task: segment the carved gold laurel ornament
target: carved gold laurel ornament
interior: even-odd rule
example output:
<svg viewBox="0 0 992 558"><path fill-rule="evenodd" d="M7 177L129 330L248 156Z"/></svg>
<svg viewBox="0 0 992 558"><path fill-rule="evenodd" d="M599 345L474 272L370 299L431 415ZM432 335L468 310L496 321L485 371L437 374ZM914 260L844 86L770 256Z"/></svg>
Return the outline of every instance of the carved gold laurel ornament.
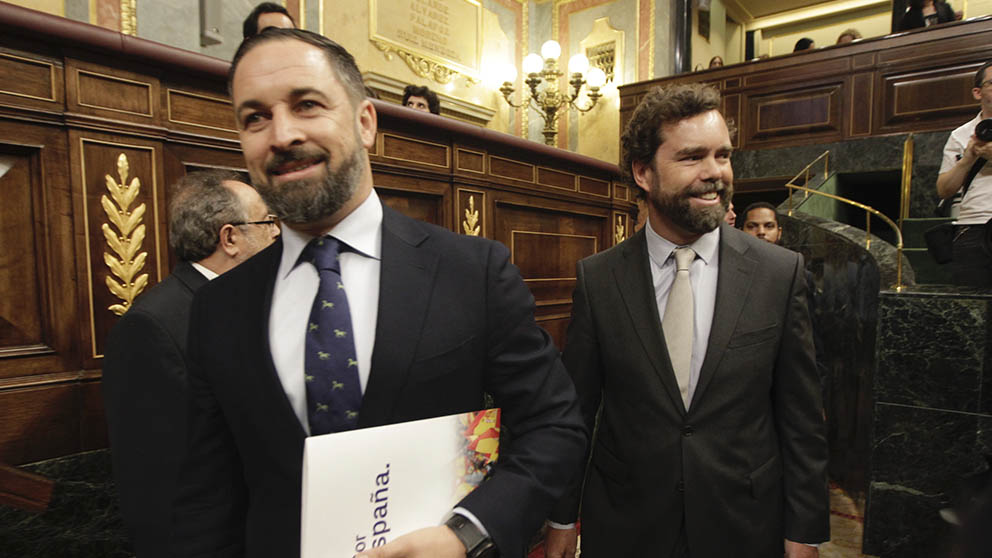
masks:
<svg viewBox="0 0 992 558"><path fill-rule="evenodd" d="M469 196L469 207L465 209L465 219L462 224L463 228L465 234L471 236L479 236L481 231L481 227L479 224L479 211L474 208L474 196Z"/></svg>
<svg viewBox="0 0 992 558"><path fill-rule="evenodd" d="M617 220L615 228L615 235L614 239L616 245L623 241L626 237L626 229L624 221L623 216L617 214Z"/></svg>
<svg viewBox="0 0 992 558"><path fill-rule="evenodd" d="M148 273L137 274L143 269L147 256L147 252L137 253L141 248L146 232L145 225L141 223L147 207L143 202L131 211L130 207L140 193L140 180L134 176L128 184L129 164L126 155L122 152L117 159L117 170L120 180L119 184L110 174L105 175L107 189L111 196L101 195L101 204L107 216L109 223L104 223L101 228L108 247L112 252L104 252L104 260L112 275L106 275L106 285L111 293L121 299L121 303L112 305L107 308L118 316L123 315L130 307L135 298L144 290L148 282Z"/></svg>

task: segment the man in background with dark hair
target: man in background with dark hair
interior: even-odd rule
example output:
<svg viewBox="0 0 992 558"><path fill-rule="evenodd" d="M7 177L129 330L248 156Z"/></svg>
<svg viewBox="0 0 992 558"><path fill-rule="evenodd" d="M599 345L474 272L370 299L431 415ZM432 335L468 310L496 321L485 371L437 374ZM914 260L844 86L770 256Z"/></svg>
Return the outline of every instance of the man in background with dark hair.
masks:
<svg viewBox="0 0 992 558"><path fill-rule="evenodd" d="M627 241L578 262L572 314L563 358L578 391L582 414L589 429L596 425L586 472L551 514L546 546L548 558L574 557L580 506L583 558L654 556L661 558L753 558L818 556L817 544L828 540L827 452L818 379L814 362L801 255L758 240L723 223L733 191L732 145L716 88L700 84L685 84L651 90L635 110L621 139L623 158L621 169L629 185L647 194L648 224Z"/></svg>
<svg viewBox="0 0 992 558"><path fill-rule="evenodd" d="M247 39L270 27L291 29L296 27L295 22L286 8L279 4L271 2L264 2L257 5L246 18L243 23L243 39Z"/></svg>
<svg viewBox="0 0 992 558"><path fill-rule="evenodd" d="M760 201L751 204L747 207L744 213L743 231L762 240L775 244L780 244L782 229L778 221L778 216L775 208L771 203Z"/></svg>
<svg viewBox="0 0 992 558"><path fill-rule="evenodd" d="M816 48L815 43L811 38L804 37L797 41L794 48L794 52L798 52L815 49Z"/></svg>
<svg viewBox="0 0 992 558"><path fill-rule="evenodd" d="M992 217L992 166L986 163L992 159L992 143L979 140L975 134L976 127L981 120L992 118L992 60L982 65L975 73L972 92L974 99L980 103L980 112L970 121L952 131L944 147L943 157L936 185L938 196L942 199L951 198L961 191L974 167L980 165L959 205L956 217L953 247L953 259L950 265L952 280L957 285L987 288L992 287L992 259L987 244L989 221Z"/></svg>
<svg viewBox="0 0 992 558"><path fill-rule="evenodd" d="M232 171L198 171L185 176L174 186L169 205L170 244L180 262L166 278L138 298L111 331L107 341L102 385L109 430L115 479L120 498L121 512L136 554L144 558L167 556L172 501L175 497L180 464L186 450L187 371L185 362L188 318L194 292L213 278L228 271L271 243L279 230L257 192Z"/></svg>
<svg viewBox="0 0 992 558"><path fill-rule="evenodd" d="M426 86L422 86L408 85L404 90L402 101L403 106L424 112L440 115L440 107L439 100L436 94Z"/></svg>

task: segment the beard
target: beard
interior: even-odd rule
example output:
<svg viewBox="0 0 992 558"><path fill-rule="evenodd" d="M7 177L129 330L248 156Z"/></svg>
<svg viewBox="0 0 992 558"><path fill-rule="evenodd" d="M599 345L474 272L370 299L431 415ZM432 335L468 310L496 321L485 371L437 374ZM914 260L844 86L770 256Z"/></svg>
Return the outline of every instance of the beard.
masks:
<svg viewBox="0 0 992 558"><path fill-rule="evenodd" d="M732 184L719 180L695 185L674 193L663 192L660 183L653 184L652 189L648 196L649 201L659 213L669 219L672 223L693 234L705 234L717 228L723 220L728 209L733 192ZM691 198L712 191L717 192L721 203L705 207L694 207L691 202Z"/></svg>
<svg viewBox="0 0 992 558"><path fill-rule="evenodd" d="M305 224L317 222L329 217L341 209L352 197L358 188L365 167L361 151L358 147L354 147L341 162L337 169L333 169L325 151L312 148L296 148L277 153L265 166L263 180L254 180L255 186L263 200L274 214L287 224ZM297 161L320 158L325 160L325 175L321 178L295 180L275 186L270 179L281 165Z"/></svg>

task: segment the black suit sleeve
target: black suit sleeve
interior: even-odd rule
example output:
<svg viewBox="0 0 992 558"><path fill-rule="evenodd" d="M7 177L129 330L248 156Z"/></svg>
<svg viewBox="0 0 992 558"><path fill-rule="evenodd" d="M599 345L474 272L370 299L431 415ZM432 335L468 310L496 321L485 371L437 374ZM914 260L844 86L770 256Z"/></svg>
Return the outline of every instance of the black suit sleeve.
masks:
<svg viewBox="0 0 992 558"><path fill-rule="evenodd" d="M198 327L206 321L202 318L203 306L194 300L190 323L188 353L190 402L187 409L189 424L187 457L181 469L179 491L174 510L171 547L174 555L186 558L199 557L241 557L245 551L245 520L247 493L240 457L234 439L204 371L198 364L202 362L202 353L209 349L201 346Z"/></svg>
<svg viewBox="0 0 992 558"><path fill-rule="evenodd" d="M107 339L102 382L103 395L107 418L115 479L120 498L121 512L137 554L144 556L165 556L172 502L185 441L186 369L180 344L155 317L138 309L132 309L122 317Z"/></svg>
<svg viewBox="0 0 992 558"><path fill-rule="evenodd" d="M593 429L601 400L603 378L600 354L600 348L593 321L583 264L580 260L577 264L577 281L573 296L572 315L567 334L568 340L563 356L564 363L576 387L580 400L580 409L584 424L590 433ZM568 524L578 521L582 484L591 446L581 460L582 467L580 475L576 477L566 494L557 504L549 518L556 523Z"/></svg>
<svg viewBox="0 0 992 558"><path fill-rule="evenodd" d="M539 528L554 504L579 474L580 464L586 448L587 436L579 415L575 391L550 336L534 321L534 298L523 282L518 270L510 263L506 247L492 242L488 259L486 312L487 344L485 387L502 411L502 424L510 436L510 442L500 452L499 462L490 478L462 501L461 505L476 515L487 529L504 557L523 556L529 536Z"/></svg>
<svg viewBox="0 0 992 558"><path fill-rule="evenodd" d="M829 510L826 477L827 458L821 389L815 363L802 255L797 255L781 342L775 367L772 400L781 449L784 480L784 537L795 542L816 543L829 539Z"/></svg>

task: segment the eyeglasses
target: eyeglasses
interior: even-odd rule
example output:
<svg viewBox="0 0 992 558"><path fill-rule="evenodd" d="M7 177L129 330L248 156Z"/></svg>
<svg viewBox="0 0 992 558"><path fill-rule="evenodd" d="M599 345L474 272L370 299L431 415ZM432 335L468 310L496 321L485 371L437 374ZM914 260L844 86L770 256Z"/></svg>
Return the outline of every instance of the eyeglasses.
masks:
<svg viewBox="0 0 992 558"><path fill-rule="evenodd" d="M264 220L245 222L235 222L229 223L233 226L250 225L267 225L272 226L277 225L277 217L274 215L265 215L266 219Z"/></svg>

